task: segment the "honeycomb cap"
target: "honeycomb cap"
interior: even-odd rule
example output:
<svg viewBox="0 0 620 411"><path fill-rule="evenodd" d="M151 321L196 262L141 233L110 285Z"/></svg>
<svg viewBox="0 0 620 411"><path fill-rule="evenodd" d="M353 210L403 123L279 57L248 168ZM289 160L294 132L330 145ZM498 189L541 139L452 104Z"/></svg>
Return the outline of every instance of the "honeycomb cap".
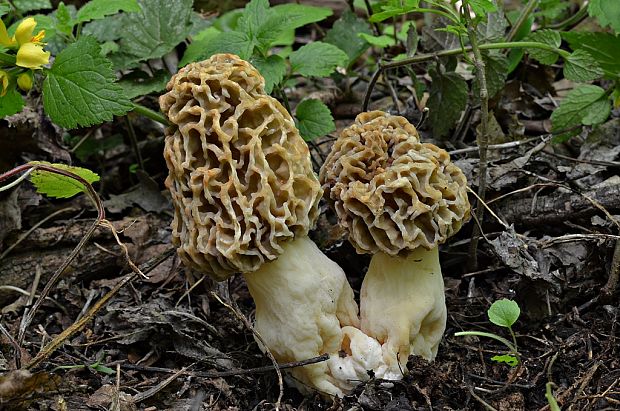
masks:
<svg viewBox="0 0 620 411"><path fill-rule="evenodd" d="M354 123L342 131L321 169L320 180L330 203L336 211L340 224L348 230L350 241L359 253L374 253L381 251L390 255L403 254L420 246L430 249L438 245L457 232L470 216L470 207L466 190L467 181L461 170L451 162L447 152L431 144L420 143L417 131L405 118L377 111L359 114Z"/></svg>
<svg viewBox="0 0 620 411"><path fill-rule="evenodd" d="M184 263L221 281L236 272L256 271L265 261L275 260L282 251L282 243L300 235L306 235L318 216L318 204L321 194L320 184L313 172L308 147L299 134L291 117L278 101L264 93L264 79L250 64L231 54L218 54L203 62L189 64L174 75L167 85L167 92L159 98L160 108L172 124L166 131L164 155L169 171L166 184L171 194L175 211L172 226L172 241Z"/></svg>

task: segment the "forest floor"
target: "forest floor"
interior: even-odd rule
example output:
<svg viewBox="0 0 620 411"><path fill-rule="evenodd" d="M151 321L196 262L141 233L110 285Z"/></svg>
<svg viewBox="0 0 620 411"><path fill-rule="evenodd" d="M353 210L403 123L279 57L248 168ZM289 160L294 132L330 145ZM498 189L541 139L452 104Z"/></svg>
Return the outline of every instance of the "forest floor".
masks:
<svg viewBox="0 0 620 411"><path fill-rule="evenodd" d="M107 227L99 227L27 324L23 321L52 275L87 232L97 214L85 195L64 201L51 201L36 193L29 183L0 196L0 372L0 410L274 410L279 394L278 380L270 361L261 352L239 314L253 320L254 305L241 275L219 284L183 268L170 244L172 208L163 184L167 171L163 156L163 128L151 121L133 115L130 120L138 135L143 169L132 173L136 160L124 119L87 130L102 147L79 163L102 174L97 190L131 260L147 275L143 278L131 272L124 251ZM549 133L549 113L570 87L551 70L523 64L490 103L498 123L489 156L488 211L483 221L477 269L467 269L473 220L440 249L448 315L447 327L434 363L411 356L408 375L391 385L371 378L347 397L330 402L319 396L305 397L285 385L280 410L549 410L546 394L550 392L564 410L620 410L620 347L618 277L620 270L620 246L616 245L620 216L620 119L616 110L607 123L592 129L586 128L567 142L556 144ZM77 155L44 116L32 95L29 108L8 123L0 121L0 171L27 160L69 161ZM310 144L316 171L338 132L351 123L359 111L369 72L365 72L345 99L327 83L301 83L288 94L293 104L312 92L331 107L339 130ZM322 202L320 220L311 235L323 251L344 269L356 294L359 290L369 259L358 255L334 226L334 213ZM457 331L490 331L509 338L507 331L489 323L486 312L492 303L501 298L514 299L521 308L521 316L513 327L522 363L515 367L491 361L491 356L505 353L503 346L491 339L455 337ZM475 143L475 127L480 119L476 108L465 112L452 139L435 141L424 123L420 126L421 139L445 147L476 189L478 153ZM370 107L404 115L414 124L422 120L405 82L394 78L392 86L377 85ZM81 319L84 325L52 351L48 344ZM156 109L156 99L148 96L142 103ZM9 371L32 364L31 371Z"/></svg>

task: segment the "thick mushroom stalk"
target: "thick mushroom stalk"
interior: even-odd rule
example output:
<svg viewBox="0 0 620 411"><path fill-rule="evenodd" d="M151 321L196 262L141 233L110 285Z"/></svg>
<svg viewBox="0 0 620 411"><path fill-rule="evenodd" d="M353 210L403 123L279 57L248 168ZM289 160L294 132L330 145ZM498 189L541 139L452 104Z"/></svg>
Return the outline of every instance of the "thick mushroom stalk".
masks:
<svg viewBox="0 0 620 411"><path fill-rule="evenodd" d="M466 191L466 179L461 170L450 162L449 154L433 145L420 143L417 131L405 118L377 111L359 114L354 124L342 131L321 170L320 178L329 200L339 218L339 223L348 230L350 241L359 253L373 253L371 263L362 285L360 304L361 331L381 344L384 366L390 369L400 366L404 371L408 356L414 354L433 360L445 328L446 314L443 286L437 247L460 229L469 216L469 204Z"/></svg>
<svg viewBox="0 0 620 411"><path fill-rule="evenodd" d="M184 264L221 281L238 272L243 273L256 304L256 327L270 351L279 362L299 361L326 354L337 356L343 340L342 327L360 325L353 293L342 270L322 253L306 236L318 217L318 204L322 191L311 165L309 149L299 134L291 117L278 101L264 93L264 80L250 64L231 54L218 54L203 62L190 64L179 71L167 84L167 93L160 97L160 106L172 124L166 131L164 155L169 171L166 185L170 191L175 211L172 227L172 240ZM342 395L343 391L333 377L327 363L295 368L291 375L302 391L318 390L326 395Z"/></svg>
<svg viewBox="0 0 620 411"><path fill-rule="evenodd" d="M447 316L444 293L444 284L439 263L437 246L429 251L420 246L405 257L394 256L381 252L376 253L373 257L363 282L360 295L361 325L362 332L377 339L381 345L383 360L391 369L399 366L405 369L409 355L418 355L430 361L435 358L445 327Z"/></svg>

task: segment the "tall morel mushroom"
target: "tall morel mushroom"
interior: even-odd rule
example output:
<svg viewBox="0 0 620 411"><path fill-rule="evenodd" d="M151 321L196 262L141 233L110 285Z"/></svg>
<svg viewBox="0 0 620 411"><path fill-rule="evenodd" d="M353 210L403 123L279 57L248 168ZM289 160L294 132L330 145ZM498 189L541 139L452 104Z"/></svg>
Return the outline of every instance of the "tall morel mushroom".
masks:
<svg viewBox="0 0 620 411"><path fill-rule="evenodd" d="M445 328L446 312L443 284L438 254L438 245L457 232L470 216L470 208L466 191L466 178L460 169L450 162L449 154L433 145L420 143L417 130L402 117L374 111L360 114L351 126L342 131L321 170L320 179L329 200L338 215L339 221L348 231L350 241L359 253L369 253L373 255L360 292L360 311L361 331L381 344L384 364L390 369L405 367L409 354L416 354L428 360L434 359Z"/></svg>
<svg viewBox="0 0 620 411"><path fill-rule="evenodd" d="M166 132L164 153L169 172L166 184L171 193L175 211L172 227L172 239L184 264L221 281L238 272L243 273L256 305L256 329L275 358L281 362L304 360L325 353L337 355L343 339L342 326L359 326L358 308L347 280L339 266L327 258L306 235L317 219L321 187L312 169L308 147L300 136L291 117L278 101L264 94L264 80L250 64L231 54L218 54L203 62L190 64L173 76L159 104L171 123ZM303 391L317 390L328 395L343 395L326 362L293 369L291 373L295 384Z"/></svg>

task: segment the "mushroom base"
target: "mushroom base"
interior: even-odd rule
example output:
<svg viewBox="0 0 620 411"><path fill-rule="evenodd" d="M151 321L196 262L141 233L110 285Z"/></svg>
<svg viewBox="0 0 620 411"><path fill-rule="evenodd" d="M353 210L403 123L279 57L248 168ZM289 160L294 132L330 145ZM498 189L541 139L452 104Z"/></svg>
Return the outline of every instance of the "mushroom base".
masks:
<svg viewBox="0 0 620 411"><path fill-rule="evenodd" d="M361 332L377 340L381 347L384 363L390 369L401 369L406 372L406 365L409 355L418 355L430 361L435 358L446 324L447 312L445 304L444 285L439 262L437 246L429 251L419 246L405 257L391 256L381 252L374 255L362 284L360 296L360 308Z"/></svg>
<svg viewBox="0 0 620 411"><path fill-rule="evenodd" d="M342 269L334 262L325 256L308 237L300 237L284 245L282 254L274 261L264 264L256 271L244 275L250 292L255 301L256 311L255 331L261 336L265 344L278 362L288 362L305 360L327 353L333 357L337 357L343 342L343 326L359 327L358 309L352 290ZM338 378L334 377L327 362L323 362L296 368L289 371L289 380L302 392L318 391L324 395L335 396L342 396L347 387L339 382ZM259 342L260 349L265 351L265 347Z"/></svg>

